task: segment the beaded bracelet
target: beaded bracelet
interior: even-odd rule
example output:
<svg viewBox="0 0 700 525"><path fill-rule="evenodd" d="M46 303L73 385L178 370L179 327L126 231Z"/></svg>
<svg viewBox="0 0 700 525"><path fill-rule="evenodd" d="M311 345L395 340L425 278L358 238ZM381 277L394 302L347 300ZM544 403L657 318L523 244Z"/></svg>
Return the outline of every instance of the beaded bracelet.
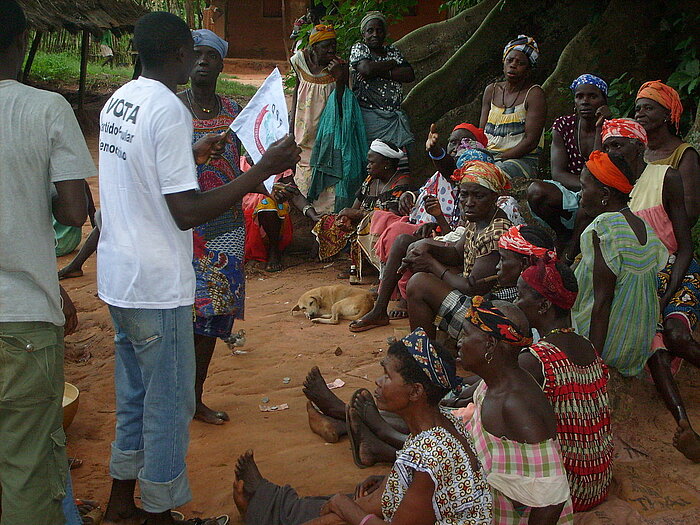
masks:
<svg viewBox="0 0 700 525"><path fill-rule="evenodd" d="M441 160L446 156L446 152L444 148L441 148L442 153L439 157L433 156L431 152L429 150L428 152L428 156L433 160Z"/></svg>

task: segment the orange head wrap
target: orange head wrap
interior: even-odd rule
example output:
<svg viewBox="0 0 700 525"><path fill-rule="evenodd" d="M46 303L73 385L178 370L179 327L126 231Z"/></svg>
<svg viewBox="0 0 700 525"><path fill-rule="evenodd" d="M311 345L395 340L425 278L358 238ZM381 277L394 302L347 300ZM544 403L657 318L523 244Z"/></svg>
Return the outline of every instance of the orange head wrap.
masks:
<svg viewBox="0 0 700 525"><path fill-rule="evenodd" d="M591 152L589 159L586 163L587 168L595 178L603 184L614 188L623 193L628 194L632 191L633 186L623 172L611 161L609 155L603 152L595 150Z"/></svg>
<svg viewBox="0 0 700 525"><path fill-rule="evenodd" d="M643 98L647 98L655 101L670 111L671 122L675 124L677 132L683 108L680 98L676 90L665 84L660 81L650 81L643 84L637 93L636 100Z"/></svg>
<svg viewBox="0 0 700 525"><path fill-rule="evenodd" d="M310 34L309 39L309 44L312 45L318 42L331 39L336 39L337 36L333 25L329 25L319 24L314 27Z"/></svg>
<svg viewBox="0 0 700 525"><path fill-rule="evenodd" d="M490 190L500 194L504 190L511 188L510 180L506 174L498 167L494 164L477 160L472 160L467 162L460 168L455 170L452 177L453 180L459 183L473 183L478 184Z"/></svg>
<svg viewBox="0 0 700 525"><path fill-rule="evenodd" d="M459 129L464 129L472 133L478 143L479 142L485 149L487 146L488 140L483 130L469 123L461 123L454 127L453 132Z"/></svg>

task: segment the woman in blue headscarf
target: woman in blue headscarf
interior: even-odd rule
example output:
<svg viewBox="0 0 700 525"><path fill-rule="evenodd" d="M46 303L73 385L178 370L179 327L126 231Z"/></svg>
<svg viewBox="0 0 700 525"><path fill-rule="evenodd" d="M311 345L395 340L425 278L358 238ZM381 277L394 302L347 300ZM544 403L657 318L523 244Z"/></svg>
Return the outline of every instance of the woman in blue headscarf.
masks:
<svg viewBox="0 0 700 525"><path fill-rule="evenodd" d="M580 198L580 174L590 154L594 149L600 149L600 135L603 118L610 118L610 111L607 105L607 97L608 87L605 81L591 74L583 74L573 81L570 87L574 97L574 114L558 117L554 122L552 128L551 163L551 180L533 182L528 189L528 203L534 216L551 227L557 233L557 248L561 249L570 238L575 227ZM598 148L594 146L597 138Z"/></svg>

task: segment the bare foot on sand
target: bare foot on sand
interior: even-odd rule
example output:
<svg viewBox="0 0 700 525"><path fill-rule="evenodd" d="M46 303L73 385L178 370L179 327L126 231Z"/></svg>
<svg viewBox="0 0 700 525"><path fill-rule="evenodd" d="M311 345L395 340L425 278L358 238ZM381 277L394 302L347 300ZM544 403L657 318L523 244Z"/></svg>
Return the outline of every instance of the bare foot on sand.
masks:
<svg viewBox="0 0 700 525"><path fill-rule="evenodd" d="M241 517L245 517L250 499L252 498L260 482L264 479L260 473L255 462L252 450L248 450L238 458L235 468L235 474L236 478L233 488L233 498Z"/></svg>
<svg viewBox="0 0 700 525"><path fill-rule="evenodd" d="M389 325L390 321L389 315L387 313L385 308L377 308L376 305L373 309L362 317L350 323L349 328L350 331L356 333L367 331L377 327L385 326Z"/></svg>
<svg viewBox="0 0 700 525"><path fill-rule="evenodd" d="M79 268L75 269L69 265L62 269L58 271L58 279L60 280L80 277L84 275L83 270Z"/></svg>
<svg viewBox="0 0 700 525"><path fill-rule="evenodd" d="M700 437L690 426L689 421L683 420L678 423L678 428L674 436L673 443L676 448L687 458L695 463L700 463Z"/></svg>
<svg viewBox="0 0 700 525"><path fill-rule="evenodd" d="M406 436L394 428L381 414L376 405L373 395L366 389L361 389L351 398L351 405L357 412L362 420L367 426L371 432L377 436L380 440L397 448L401 448L405 442Z"/></svg>
<svg viewBox="0 0 700 525"><path fill-rule="evenodd" d="M341 420L345 420L345 414L346 408L344 402L328 389L325 379L322 376L318 367L313 367L309 372L304 382L303 391L308 400L312 401L324 415Z"/></svg>
<svg viewBox="0 0 700 525"><path fill-rule="evenodd" d="M344 420L335 419L324 415L315 407L311 401L307 401L307 410L309 425L312 431L324 439L327 443L334 443L338 442L341 436L347 434L346 424Z"/></svg>
<svg viewBox="0 0 700 525"><path fill-rule="evenodd" d="M230 419L227 413L222 411L215 411L206 406L204 403L198 403L196 409L193 419L195 419L209 424L218 425L222 425Z"/></svg>

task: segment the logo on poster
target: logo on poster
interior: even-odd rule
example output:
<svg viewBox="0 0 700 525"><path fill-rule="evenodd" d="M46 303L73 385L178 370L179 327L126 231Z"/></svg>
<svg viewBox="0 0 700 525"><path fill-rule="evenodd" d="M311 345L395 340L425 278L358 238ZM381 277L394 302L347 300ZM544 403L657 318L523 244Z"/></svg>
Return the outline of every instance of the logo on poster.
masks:
<svg viewBox="0 0 700 525"><path fill-rule="evenodd" d="M256 117L254 128L254 138L255 144L260 154L264 154L266 150L265 144L270 144L275 141L278 134L277 130L283 126L279 110L275 104L265 104Z"/></svg>

